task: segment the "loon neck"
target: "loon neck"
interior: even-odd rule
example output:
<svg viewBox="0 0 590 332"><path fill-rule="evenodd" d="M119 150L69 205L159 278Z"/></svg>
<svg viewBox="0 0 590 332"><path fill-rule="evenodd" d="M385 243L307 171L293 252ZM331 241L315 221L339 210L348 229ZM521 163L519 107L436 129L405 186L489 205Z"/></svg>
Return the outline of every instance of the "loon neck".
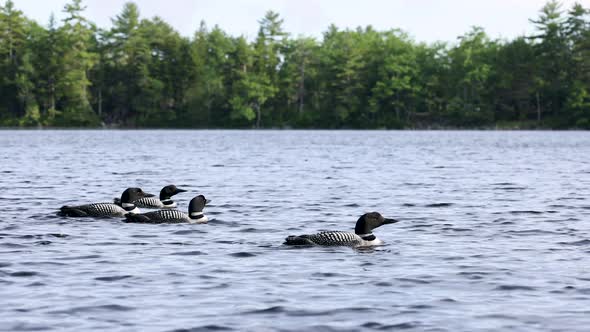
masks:
<svg viewBox="0 0 590 332"><path fill-rule="evenodd" d="M198 211L200 212L191 212L189 215L190 218L196 220L197 220L201 219L205 217L202 211Z"/></svg>
<svg viewBox="0 0 590 332"><path fill-rule="evenodd" d="M170 198L166 198L168 199L161 199L162 204L167 205L173 205L174 203L174 201Z"/></svg>
<svg viewBox="0 0 590 332"><path fill-rule="evenodd" d="M131 211L135 209L136 207L136 205L132 203L121 203L121 207L127 211Z"/></svg>
<svg viewBox="0 0 590 332"><path fill-rule="evenodd" d="M367 234L356 234L359 236L364 240L367 241L372 241L376 239L376 237L373 233L369 233Z"/></svg>

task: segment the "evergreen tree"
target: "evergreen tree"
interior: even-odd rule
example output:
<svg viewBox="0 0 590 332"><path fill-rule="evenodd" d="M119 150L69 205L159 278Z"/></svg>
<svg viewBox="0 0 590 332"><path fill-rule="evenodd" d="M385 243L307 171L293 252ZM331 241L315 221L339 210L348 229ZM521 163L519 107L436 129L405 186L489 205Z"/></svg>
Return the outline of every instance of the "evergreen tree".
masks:
<svg viewBox="0 0 590 332"><path fill-rule="evenodd" d="M522 37L508 43L498 50L497 56L493 66L495 70L491 81L494 82L492 94L495 98L494 110L496 120L501 121L522 121L533 120L537 118L535 100L536 89L535 85L538 80L536 77L536 69L534 61L535 57L535 51L533 47L525 38Z"/></svg>
<svg viewBox="0 0 590 332"><path fill-rule="evenodd" d="M294 40L289 40L285 42L282 52L284 57L284 61L279 70L279 88L276 98L278 102L275 106L278 110L279 114L279 123L283 124L301 126L312 126L315 118L317 118L317 112L319 108L319 100L317 93L319 52L319 45L315 39L302 37Z"/></svg>
<svg viewBox="0 0 590 332"><path fill-rule="evenodd" d="M98 59L95 53L90 51L94 27L82 14L85 9L80 0L73 0L64 6L64 11L66 15L63 26L58 30L59 38L59 52L61 71L61 75L57 77L56 88L62 114L56 121L58 125L71 125L78 126L97 125L100 120L91 108L89 90L91 83L87 75Z"/></svg>
<svg viewBox="0 0 590 332"><path fill-rule="evenodd" d="M144 98L150 79L148 67L150 60L150 50L148 42L140 28L140 15L138 7L132 1L124 4L121 14L117 15L112 21L113 25L110 31L104 32L102 37L101 60L101 82L97 93L100 97L102 110L102 100L107 99L104 105L108 109L112 120L126 123L132 125L143 110L143 105L146 101Z"/></svg>
<svg viewBox="0 0 590 332"><path fill-rule="evenodd" d="M5 5L0 7L0 118L7 120L18 118L24 116L36 108L32 94L32 85L31 81L32 69L30 61L31 55L27 47L27 42L28 34L32 24L28 22L21 11L16 9L12 0L7 0Z"/></svg>
<svg viewBox="0 0 590 332"><path fill-rule="evenodd" d="M535 42L535 55L536 53L538 79L537 84L537 100L538 120L541 121L543 112L553 116L557 115L561 110L565 100L565 97L568 86L567 73L567 67L571 62L566 35L564 20L561 9L561 4L555 0L551 0L542 8L539 18L531 21L536 27L538 34L531 37Z"/></svg>
<svg viewBox="0 0 590 332"><path fill-rule="evenodd" d="M588 18L589 11L578 3L575 3L569 12L565 24L565 32L568 39L571 61L568 67L568 80L571 84L568 90L565 105L565 109L571 121L567 124L582 128L590 129L590 22Z"/></svg>
<svg viewBox="0 0 590 332"><path fill-rule="evenodd" d="M485 125L493 121L493 115L489 101L489 79L492 73L492 61L495 56L496 44L490 41L483 29L475 26L471 31L459 38L460 44L450 50L449 55L451 63L451 78L455 91L448 108L448 117L451 124L462 126Z"/></svg>
<svg viewBox="0 0 590 332"><path fill-rule="evenodd" d="M61 69L59 43L60 42L55 19L53 14L51 14L47 29L37 28L31 43L34 70L36 73L36 98L37 98L44 124L52 125L55 119L57 108L57 95L56 86L58 79L61 75Z"/></svg>
<svg viewBox="0 0 590 332"><path fill-rule="evenodd" d="M188 120L192 127L198 127L223 126L227 115L220 111L213 113L215 108L223 110L224 108L226 96L226 68L229 66L228 59L232 45L231 40L217 25L210 33L207 28L205 22L201 22L199 30L196 32L190 47L190 51L192 63L193 80L187 91L188 115Z"/></svg>
<svg viewBox="0 0 590 332"><path fill-rule="evenodd" d="M379 62L377 68L377 80L372 88L371 98L369 102L372 113L375 113L386 119L377 122L377 126L386 126L401 127L403 123L407 123L413 113L416 106L416 96L418 95L420 88L416 83L418 76L418 70L416 62L416 52L410 42L407 41L405 36L400 36L396 33L391 31L384 34L381 38L382 41L380 47L381 51L378 55Z"/></svg>
<svg viewBox="0 0 590 332"><path fill-rule="evenodd" d="M508 40L491 40L481 28L473 28L453 43L418 44L400 30L377 31L370 26L341 30L332 24L320 40L305 37L291 38L283 29L283 22L278 13L270 11L259 21L259 32L254 40L230 36L217 26L210 30L203 21L191 39L183 37L161 18L142 19L137 5L132 2L125 3L120 13L112 19L112 27L107 30L97 28L83 16L84 10L81 0L72 0L64 7L65 17L60 27L52 15L47 28L29 20L8 0L0 6L0 126L97 126L101 121L108 125L163 127L257 127L372 128L473 127L492 126L509 127L590 128L590 23L588 10L579 3L564 11L556 0L549 1L534 20L535 34Z"/></svg>

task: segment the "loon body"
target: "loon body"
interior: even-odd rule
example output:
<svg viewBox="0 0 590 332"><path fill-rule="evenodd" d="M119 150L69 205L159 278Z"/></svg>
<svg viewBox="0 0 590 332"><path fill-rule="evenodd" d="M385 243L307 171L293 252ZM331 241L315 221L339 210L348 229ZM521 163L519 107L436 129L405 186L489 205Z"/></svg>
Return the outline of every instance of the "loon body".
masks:
<svg viewBox="0 0 590 332"><path fill-rule="evenodd" d="M74 206L62 206L58 214L62 216L75 217L121 217L131 212L139 213L139 209L132 202L144 197L154 196L146 193L139 188L127 188L123 193L120 200L122 205L117 205L113 203L96 203Z"/></svg>
<svg viewBox="0 0 590 332"><path fill-rule="evenodd" d="M182 212L175 209L158 210L141 214L130 213L125 216L126 220L124 221L131 223L149 223L153 224L168 223L208 223L208 218L203 213L202 211L206 204L211 202L202 195L198 195L189 202L188 214Z"/></svg>
<svg viewBox="0 0 590 332"><path fill-rule="evenodd" d="M167 208L171 209L177 207L177 204L170 198L177 194L182 192L186 192L186 190L178 188L174 185L169 185L162 188L160 192L159 199L154 197L146 197L140 198L133 202L137 207L144 208L153 208L160 209ZM113 200L116 205L121 205L121 201L118 197Z"/></svg>
<svg viewBox="0 0 590 332"><path fill-rule="evenodd" d="M356 224L354 233L341 231L327 231L309 235L289 236L286 238L284 244L289 245L309 245L332 246L350 246L354 247L367 246L374 246L384 243L376 237L372 232L372 230L382 225L395 223L399 220L385 218L377 212L371 212L363 215L359 218Z"/></svg>

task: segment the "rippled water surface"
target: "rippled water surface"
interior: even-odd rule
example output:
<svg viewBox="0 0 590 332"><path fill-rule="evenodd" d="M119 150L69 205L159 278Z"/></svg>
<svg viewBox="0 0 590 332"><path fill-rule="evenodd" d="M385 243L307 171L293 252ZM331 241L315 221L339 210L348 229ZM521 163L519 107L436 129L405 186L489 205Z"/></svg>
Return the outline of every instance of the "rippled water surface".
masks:
<svg viewBox="0 0 590 332"><path fill-rule="evenodd" d="M0 331L203 331L212 330L261 331L346 331L397 330L426 331L587 331L590 323L590 132L434 132L357 131L0 131ZM65 204L109 201L131 185L156 193L170 182L190 190L175 197L184 212L191 197L200 192L213 201L205 210L211 221L206 225L128 225L117 219L99 220L56 217L56 209ZM366 251L347 248L288 248L281 245L285 236L322 230L351 230L359 215L371 210L402 221L374 231L386 245Z"/></svg>

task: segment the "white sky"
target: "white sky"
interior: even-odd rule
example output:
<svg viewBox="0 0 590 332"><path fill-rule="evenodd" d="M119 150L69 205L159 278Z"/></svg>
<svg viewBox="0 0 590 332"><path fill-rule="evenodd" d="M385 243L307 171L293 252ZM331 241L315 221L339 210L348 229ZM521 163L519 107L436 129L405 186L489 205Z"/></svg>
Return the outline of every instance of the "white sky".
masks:
<svg viewBox="0 0 590 332"><path fill-rule="evenodd" d="M209 28L217 24L225 31L234 36L242 34L252 38L256 36L258 28L258 20L270 9L279 12L284 19L284 29L293 35L320 36L332 22L341 29L370 25L381 31L397 27L407 32L417 41L433 42L438 41L455 41L456 37L470 30L470 26L481 25L492 38L511 38L533 31L528 19L537 17L539 11L546 2L545 0L191 0L136 0L142 18L150 18L157 15L161 17L184 36L191 36L198 27L201 20L205 20ZM46 25L51 11L55 14L57 19L63 18L62 11L66 0L13 0L16 7L24 12L26 16ZM121 12L125 0L82 0L87 7L85 15L100 27L110 27L110 19ZM563 9L569 9L576 0L562 0ZM590 0L577 0L586 8L590 8Z"/></svg>

